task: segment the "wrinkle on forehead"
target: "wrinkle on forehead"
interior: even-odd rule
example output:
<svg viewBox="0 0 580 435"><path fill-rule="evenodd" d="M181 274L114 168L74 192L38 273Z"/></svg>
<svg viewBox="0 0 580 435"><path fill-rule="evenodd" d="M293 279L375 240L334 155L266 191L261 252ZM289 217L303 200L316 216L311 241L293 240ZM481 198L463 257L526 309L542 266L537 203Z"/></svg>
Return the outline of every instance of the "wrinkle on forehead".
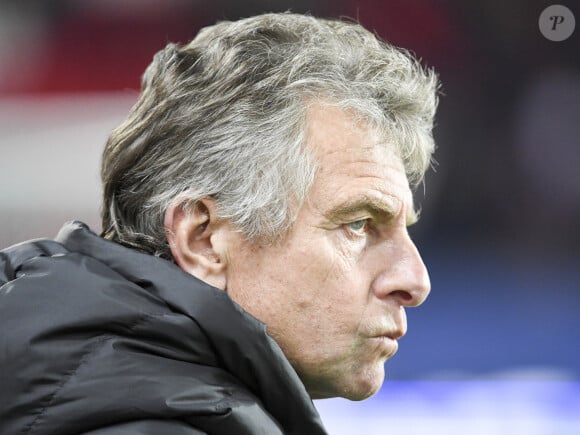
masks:
<svg viewBox="0 0 580 435"><path fill-rule="evenodd" d="M315 180L308 203L311 208L321 215L326 215L330 209L344 203L347 208L351 204L364 202L366 197L370 209L380 210L394 210L399 215L404 214L407 225L414 223L417 217L413 207L413 198L402 161L394 147L385 142L377 142L375 135L370 132L365 123L355 123L356 119L347 112L334 107L325 108L321 111L312 110L308 133L309 143L313 150L317 160L318 168Z"/></svg>
<svg viewBox="0 0 580 435"><path fill-rule="evenodd" d="M358 151L370 150L372 151L376 144L387 148L400 158L401 156L401 149L397 144L392 142L392 138L385 126L376 124L365 115L350 108L345 108L333 103L333 99L326 99L324 98L318 99L311 98L306 100L306 125L307 137L311 136L312 131L312 127L319 127L328 121L341 124L342 133L360 134L366 138L365 143L359 144Z"/></svg>
<svg viewBox="0 0 580 435"><path fill-rule="evenodd" d="M353 159L374 160L378 150L388 153L388 162L393 162L393 166L400 166L404 170L404 166L397 147L371 127L368 122L361 118L351 111L321 104L311 104L308 109L307 116L307 144L319 161L323 155L329 156L340 152L345 158L351 155Z"/></svg>

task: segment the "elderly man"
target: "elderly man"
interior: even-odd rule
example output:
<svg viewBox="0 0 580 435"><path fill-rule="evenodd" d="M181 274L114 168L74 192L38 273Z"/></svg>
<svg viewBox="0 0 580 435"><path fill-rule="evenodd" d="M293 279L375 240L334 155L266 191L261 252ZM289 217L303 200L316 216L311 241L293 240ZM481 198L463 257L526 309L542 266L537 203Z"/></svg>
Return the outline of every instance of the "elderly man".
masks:
<svg viewBox="0 0 580 435"><path fill-rule="evenodd" d="M431 290L427 272L406 228L416 220L411 189L421 182L433 152L432 128L436 102L437 78L404 51L384 43L359 25L292 14L269 14L205 28L186 46L169 45L156 55L143 77L141 96L124 123L111 134L103 153L102 176L104 186L103 231L100 238L79 222L66 224L55 240L31 241L5 250L0 257L0 377L0 432L40 434L315 434L325 433L311 399L333 397L361 400L375 394L384 380L384 362L394 355L407 327L404 308L420 305Z"/></svg>

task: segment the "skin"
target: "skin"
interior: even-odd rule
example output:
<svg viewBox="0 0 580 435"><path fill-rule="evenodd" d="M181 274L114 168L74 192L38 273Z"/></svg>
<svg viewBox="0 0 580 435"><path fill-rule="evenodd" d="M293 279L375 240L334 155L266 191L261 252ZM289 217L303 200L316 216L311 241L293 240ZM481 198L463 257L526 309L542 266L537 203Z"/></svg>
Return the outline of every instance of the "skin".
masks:
<svg viewBox="0 0 580 435"><path fill-rule="evenodd" d="M226 221L219 221L212 198L203 199L187 214L178 204L168 209L165 223L172 252L178 265L188 272L225 291L246 310L268 326L268 332L278 343L304 383L312 398L341 397L360 401L377 392L384 381L384 362L397 352L399 339L407 330L405 308L420 305L431 291L428 274L420 256L407 231L407 226L416 221L411 190L401 161L388 144L375 141L365 125L343 109L315 104L309 108L307 138L318 164L318 170L313 186L290 231L275 245L264 245L248 242Z"/></svg>

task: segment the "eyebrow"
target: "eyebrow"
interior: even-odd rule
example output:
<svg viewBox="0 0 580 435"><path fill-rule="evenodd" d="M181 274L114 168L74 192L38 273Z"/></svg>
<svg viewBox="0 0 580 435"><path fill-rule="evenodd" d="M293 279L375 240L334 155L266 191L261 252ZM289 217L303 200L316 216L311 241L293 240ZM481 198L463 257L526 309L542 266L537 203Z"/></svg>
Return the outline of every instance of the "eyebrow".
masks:
<svg viewBox="0 0 580 435"><path fill-rule="evenodd" d="M372 215L374 218L379 220L392 218L396 216L398 212L397 208L387 202L379 200L374 197L365 195L352 201L346 202L329 211L326 215L327 218L332 221L337 221L351 216L361 211L365 211ZM419 213L413 207L407 212L406 221L406 226L410 226L416 223L419 219Z"/></svg>

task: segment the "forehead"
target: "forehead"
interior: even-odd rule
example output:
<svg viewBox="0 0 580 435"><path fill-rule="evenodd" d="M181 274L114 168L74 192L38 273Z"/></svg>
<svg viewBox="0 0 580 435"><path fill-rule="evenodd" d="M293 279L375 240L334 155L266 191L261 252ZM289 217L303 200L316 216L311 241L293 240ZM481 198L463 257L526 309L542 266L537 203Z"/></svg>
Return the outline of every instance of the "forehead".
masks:
<svg viewBox="0 0 580 435"><path fill-rule="evenodd" d="M403 163L393 146L384 141L379 140L377 135L372 134L368 124L350 112L337 107L318 103L310 106L307 112L307 143L316 160L317 166L317 174L309 198L317 203L317 207L321 212L342 202L356 202L365 198L376 204L381 203L390 208L405 209L408 220L414 220L413 200Z"/></svg>

